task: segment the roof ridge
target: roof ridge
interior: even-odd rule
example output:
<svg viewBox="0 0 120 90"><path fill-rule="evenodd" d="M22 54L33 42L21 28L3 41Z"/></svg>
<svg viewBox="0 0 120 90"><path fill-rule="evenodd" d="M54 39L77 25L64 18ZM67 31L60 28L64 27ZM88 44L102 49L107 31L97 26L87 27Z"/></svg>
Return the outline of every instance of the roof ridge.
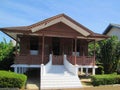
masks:
<svg viewBox="0 0 120 90"><path fill-rule="evenodd" d="M68 19L73 22L80 27L81 27L91 34L94 34L94 32L89 29L81 24L70 17L63 13L56 15L49 18L43 20L34 24L28 26L29 30L30 29L37 26L42 24L45 23L46 23L55 19L63 16L64 17Z"/></svg>
<svg viewBox="0 0 120 90"><path fill-rule="evenodd" d="M66 15L63 13L61 14L59 14L46 19L40 21L36 23L32 24L27 27L31 28L37 26L44 23L45 22L50 20L50 21L59 17L64 16Z"/></svg>

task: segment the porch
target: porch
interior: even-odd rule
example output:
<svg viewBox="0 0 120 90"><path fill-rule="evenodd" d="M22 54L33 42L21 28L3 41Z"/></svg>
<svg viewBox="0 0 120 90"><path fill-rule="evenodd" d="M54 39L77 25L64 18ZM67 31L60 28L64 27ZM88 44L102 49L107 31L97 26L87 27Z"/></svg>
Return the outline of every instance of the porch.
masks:
<svg viewBox="0 0 120 90"><path fill-rule="evenodd" d="M40 68L41 66L42 63L43 65L41 58L42 58L41 55L33 56L35 55L18 55L20 56L16 56L15 64L11 66L15 68L15 72L19 73L23 73L28 70L26 69L28 68ZM96 57L92 56L94 57L90 56L92 57L88 56L67 56L66 59L67 61L79 69L79 68L81 69L81 73L83 73L83 68L87 69L86 70L86 77L88 74L88 69L91 68L92 68L92 73L94 76L95 72L95 68L97 68L97 66L95 66L95 60L94 58ZM52 65L62 65L64 64L64 60L62 59L64 59L64 55L52 55L51 53L52 57ZM45 65L50 61L49 56L45 56L44 59L44 65ZM76 62L75 60L76 58Z"/></svg>
<svg viewBox="0 0 120 90"><path fill-rule="evenodd" d="M88 56L88 46L89 42L95 42L95 40L83 39L72 38L54 37L49 37L44 35L42 36L33 36L21 35L16 38L19 40L20 40L19 46L19 50L18 47L18 42L16 45L16 51L15 64L37 64L35 65L42 64L47 64L49 60L49 54L52 54L53 60L53 64L63 64L63 55L66 54L69 62L74 65L95 65L95 53L94 51L94 56Z"/></svg>
<svg viewBox="0 0 120 90"><path fill-rule="evenodd" d="M44 60L42 64L42 59L41 61L42 57L41 55L17 55L15 59L15 64L26 64L30 65L35 64L33 65L47 64L49 61L49 56L50 55L44 56ZM82 66L86 65L89 65L94 66L95 64L95 57L93 56L67 56L67 59L71 64L76 65L84 65ZM52 64L55 65L63 65L63 55L52 55L53 61L52 59ZM75 60L76 57L76 62Z"/></svg>

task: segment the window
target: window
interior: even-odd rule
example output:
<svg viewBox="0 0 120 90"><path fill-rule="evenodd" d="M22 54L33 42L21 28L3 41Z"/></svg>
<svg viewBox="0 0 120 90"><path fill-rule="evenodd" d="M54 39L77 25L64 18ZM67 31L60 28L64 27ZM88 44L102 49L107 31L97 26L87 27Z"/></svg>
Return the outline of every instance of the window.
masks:
<svg viewBox="0 0 120 90"><path fill-rule="evenodd" d="M38 37L31 37L30 40L30 50L38 50L39 45L38 44Z"/></svg>

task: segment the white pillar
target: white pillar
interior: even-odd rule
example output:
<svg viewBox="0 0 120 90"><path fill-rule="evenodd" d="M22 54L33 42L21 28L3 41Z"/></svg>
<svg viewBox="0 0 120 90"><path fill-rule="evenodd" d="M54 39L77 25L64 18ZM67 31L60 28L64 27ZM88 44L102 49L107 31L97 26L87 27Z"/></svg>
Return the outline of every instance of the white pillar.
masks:
<svg viewBox="0 0 120 90"><path fill-rule="evenodd" d="M18 73L20 73L20 67L18 67Z"/></svg>
<svg viewBox="0 0 120 90"><path fill-rule="evenodd" d="M17 66L14 67L14 72L17 73Z"/></svg>
<svg viewBox="0 0 120 90"><path fill-rule="evenodd" d="M43 76L45 74L44 69L44 64L41 64L41 76Z"/></svg>
<svg viewBox="0 0 120 90"><path fill-rule="evenodd" d="M81 74L83 74L83 67L81 65Z"/></svg>
<svg viewBox="0 0 120 90"><path fill-rule="evenodd" d="M92 70L92 75L95 75L95 67L93 67Z"/></svg>
<svg viewBox="0 0 120 90"><path fill-rule="evenodd" d="M75 66L75 75L78 75L78 67Z"/></svg>
<svg viewBox="0 0 120 90"><path fill-rule="evenodd" d="M86 76L88 76L88 68L86 68Z"/></svg>
<svg viewBox="0 0 120 90"><path fill-rule="evenodd" d="M23 71L23 67L21 67L22 69L22 75L24 72Z"/></svg>
<svg viewBox="0 0 120 90"><path fill-rule="evenodd" d="M23 73L25 73L26 72L26 68L24 66L23 68Z"/></svg>

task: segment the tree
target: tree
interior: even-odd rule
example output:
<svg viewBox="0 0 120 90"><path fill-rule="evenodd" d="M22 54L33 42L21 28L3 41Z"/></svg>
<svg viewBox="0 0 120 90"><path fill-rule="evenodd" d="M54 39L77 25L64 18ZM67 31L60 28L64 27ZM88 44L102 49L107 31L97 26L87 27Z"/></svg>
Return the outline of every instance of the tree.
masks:
<svg viewBox="0 0 120 90"><path fill-rule="evenodd" d="M113 36L112 37L106 40L103 40L103 41L99 43L100 47L100 54L99 52L100 56L100 62L104 64L103 65L105 73L112 73L116 71L117 67L120 57L120 43L117 38L118 37Z"/></svg>
<svg viewBox="0 0 120 90"><path fill-rule="evenodd" d="M94 42L93 42L89 44L88 47L89 48L88 51L89 56L94 56L94 51L95 49L95 53L97 62L99 62L100 57L99 59L100 55L99 57L100 50L100 47L98 42L97 41L94 45Z"/></svg>
<svg viewBox="0 0 120 90"><path fill-rule="evenodd" d="M14 53L14 48L12 43L11 40L8 44L4 38L2 43L1 41L0 44L0 69L10 70L8 69L10 69L10 65L12 65L14 61L14 56L13 51Z"/></svg>

